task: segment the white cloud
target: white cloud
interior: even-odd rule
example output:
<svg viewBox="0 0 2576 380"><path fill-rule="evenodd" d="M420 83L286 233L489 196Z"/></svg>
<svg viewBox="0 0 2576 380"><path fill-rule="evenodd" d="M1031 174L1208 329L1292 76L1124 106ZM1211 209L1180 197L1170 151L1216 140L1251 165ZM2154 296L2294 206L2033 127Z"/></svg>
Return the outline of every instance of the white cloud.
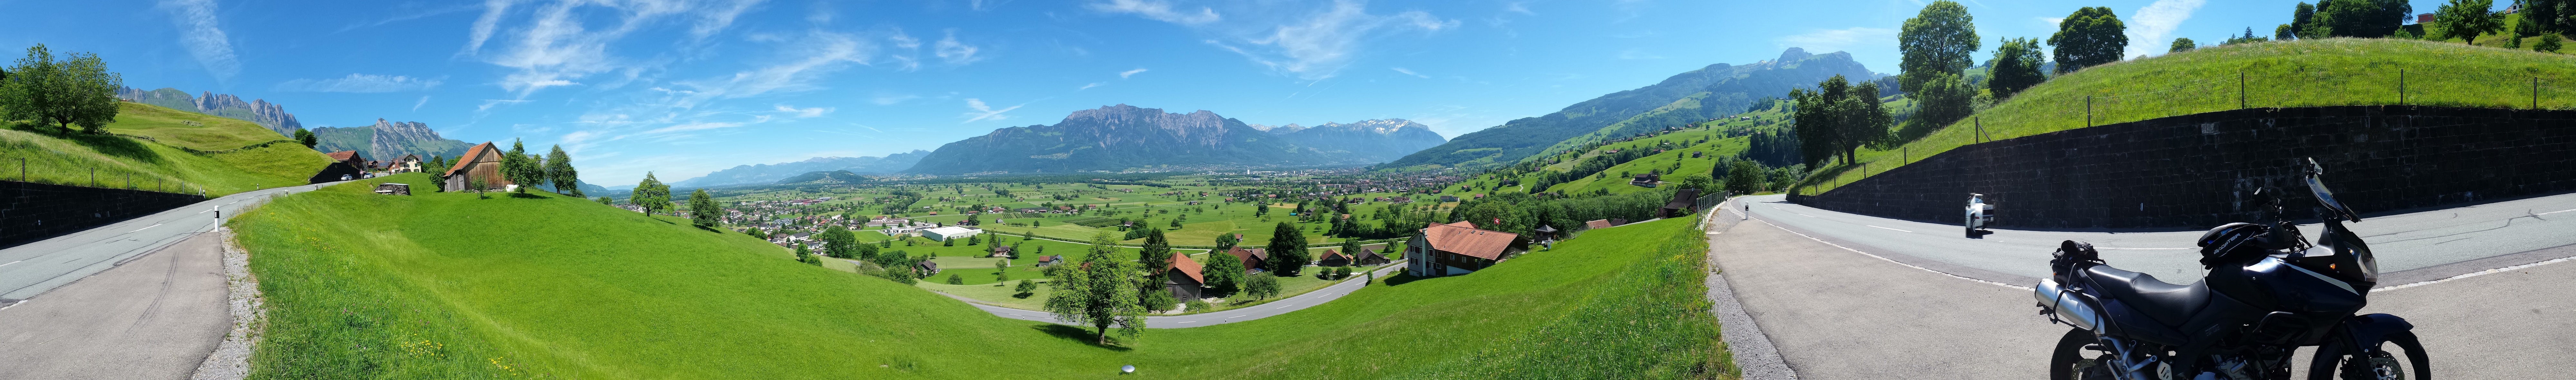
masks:
<svg viewBox="0 0 2576 380"><path fill-rule="evenodd" d="M430 96L422 96L411 109L414 112L416 112L430 100Z"/></svg>
<svg viewBox="0 0 2576 380"><path fill-rule="evenodd" d="M181 35L181 41L194 58L220 81L228 81L241 70L239 62L225 32L218 27L214 0L164 0L158 6L171 14L172 20L177 25Z"/></svg>
<svg viewBox="0 0 2576 380"><path fill-rule="evenodd" d="M2154 54L2163 54L2169 45L2169 34L2182 23L2190 18L2194 12L2204 4L2206 0L2159 0L2137 10L2128 21L2128 32L2131 42L2127 54L2132 57Z"/></svg>
<svg viewBox="0 0 2576 380"><path fill-rule="evenodd" d="M919 69L919 63L916 55L921 42L917 39L908 35L898 28L892 30L887 39L896 49L904 51L892 55L888 58L895 60L897 69L907 71Z"/></svg>
<svg viewBox="0 0 2576 380"><path fill-rule="evenodd" d="M1391 67L1390 69L1397 72L1407 75L1413 76L1425 79L1429 79L1430 77L1415 72L1401 67Z"/></svg>
<svg viewBox="0 0 2576 380"><path fill-rule="evenodd" d="M723 79L685 83L695 90L689 100L676 105L685 107L694 106L696 101L715 97L736 98L760 95L776 91L806 90L812 88L813 78L822 73L833 71L852 63L864 64L874 50L873 46L851 35L819 31L813 31L800 41L786 45L791 50L782 52L785 56L777 64L739 72Z"/></svg>
<svg viewBox="0 0 2576 380"><path fill-rule="evenodd" d="M1211 8L1203 7L1194 13L1185 10L1175 11L1169 3L1155 0L1112 0L1105 3L1088 3L1086 7L1098 11L1113 13L1131 13L1154 20L1186 25L1208 24L1219 20L1220 16Z"/></svg>
<svg viewBox="0 0 2576 380"><path fill-rule="evenodd" d="M1524 2L1511 2L1505 4L1504 12L1519 13L1526 15L1535 15L1535 13L1528 8L1526 6Z"/></svg>
<svg viewBox="0 0 2576 380"><path fill-rule="evenodd" d="M407 76L391 75L357 74L353 73L341 78L321 79L295 79L279 83L274 88L279 91L366 93L404 92L433 89L442 83L442 80L412 78Z"/></svg>
<svg viewBox="0 0 2576 380"><path fill-rule="evenodd" d="M482 112L503 104L514 104L530 102L529 100L497 99L485 99L482 104L477 107L477 112Z"/></svg>
<svg viewBox="0 0 2576 380"><path fill-rule="evenodd" d="M1389 16L1372 15L1365 12L1363 3L1350 0L1338 0L1320 11L1298 18L1287 20L1252 33L1237 33L1232 42L1209 39L1210 44L1244 56L1248 59L1277 71L1293 74L1304 80L1319 80L1333 77L1353 60L1361 47L1360 41L1371 34L1395 26L1435 32L1456 27L1459 21L1445 20L1421 11L1408 11Z"/></svg>
<svg viewBox="0 0 2576 380"><path fill-rule="evenodd" d="M1093 82L1077 88L1077 91L1086 90L1089 88L1099 87L1105 84L1105 82Z"/></svg>
<svg viewBox="0 0 2576 380"><path fill-rule="evenodd" d="M484 62L512 69L495 84L516 94L515 98L524 99L534 92L553 87L581 85L584 78L601 73L623 73L624 78L607 80L609 88L640 79L639 75L671 59L635 61L611 54L611 46L635 32L650 27L676 24L684 26L692 35L704 38L732 25L735 19L760 3L755 0L645 0L618 2L563 0L534 6L525 12L514 12L515 0L486 0L484 13L469 30L469 41L459 56L480 56ZM663 22L668 19L682 19L680 23ZM501 47L485 46L497 40Z"/></svg>
<svg viewBox="0 0 2576 380"><path fill-rule="evenodd" d="M834 110L834 108L817 107L805 108L798 108L784 104L775 106L776 111L792 113L801 118L808 118L819 117Z"/></svg>
<svg viewBox="0 0 2576 380"><path fill-rule="evenodd" d="M704 17L692 27L691 32L694 37L704 38L727 27L743 14L763 0L734 0L727 6L719 6L704 13Z"/></svg>
<svg viewBox="0 0 2576 380"><path fill-rule="evenodd" d="M1617 58L1625 60L1641 60L1662 59L1667 58L1662 56L1647 52L1643 49L1637 49L1633 48L1624 50L1617 55Z"/></svg>
<svg viewBox="0 0 2576 380"><path fill-rule="evenodd" d="M1147 69L1141 68L1134 69L1120 72L1118 74L1121 79L1126 79L1136 74L1148 71Z"/></svg>
<svg viewBox="0 0 2576 380"><path fill-rule="evenodd" d="M739 127L745 125L744 123L722 122L701 122L699 123L689 123L676 125L650 130L642 133L646 135L654 135L670 133L692 131Z"/></svg>
<svg viewBox="0 0 2576 380"><path fill-rule="evenodd" d="M963 114L970 118L963 123L970 123L983 120L1003 120L1008 118L1004 113L1020 108L1025 105L1015 105L997 110L993 109L984 102L979 99L973 98L966 99L968 108L974 110Z"/></svg>
<svg viewBox="0 0 2576 380"><path fill-rule="evenodd" d="M914 99L921 98L917 95L879 95L871 98L871 103L878 105L891 105Z"/></svg>
<svg viewBox="0 0 2576 380"><path fill-rule="evenodd" d="M965 65L981 59L975 55L980 48L959 42L956 38L955 29L949 29L944 32L943 38L934 44L934 54L945 62L952 65Z"/></svg>
<svg viewBox="0 0 2576 380"><path fill-rule="evenodd" d="M512 4L514 0L485 0L485 12L473 23L469 32L469 42L459 53L460 55L479 51L483 44L487 42L497 27L498 22Z"/></svg>
<svg viewBox="0 0 2576 380"><path fill-rule="evenodd" d="M1854 27L1845 29L1829 29L1815 30L1805 33L1775 38L1775 43L1784 47L1799 47L1812 52L1828 52L1853 50L1857 47L1886 45L1892 47L1896 42L1897 31L1893 29L1860 27Z"/></svg>
<svg viewBox="0 0 2576 380"><path fill-rule="evenodd" d="M2065 19L2062 17L2036 17L2037 20L2047 24L2051 27L2057 27Z"/></svg>

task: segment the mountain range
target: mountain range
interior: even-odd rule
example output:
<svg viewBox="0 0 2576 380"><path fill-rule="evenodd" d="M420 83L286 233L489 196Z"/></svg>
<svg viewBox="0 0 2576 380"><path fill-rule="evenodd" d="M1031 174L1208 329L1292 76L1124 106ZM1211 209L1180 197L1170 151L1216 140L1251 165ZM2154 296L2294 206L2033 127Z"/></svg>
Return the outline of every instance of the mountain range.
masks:
<svg viewBox="0 0 2576 380"><path fill-rule="evenodd" d="M193 96L174 88L167 88L145 91L128 87L119 89L117 93L119 98L140 103L156 105L173 109L249 121L286 136L292 136L294 130L304 128L294 115L284 111L282 106L267 102L263 99L244 102L238 96L205 92L200 96Z"/></svg>
<svg viewBox="0 0 2576 380"><path fill-rule="evenodd" d="M1742 65L1716 64L1676 75L1653 85L1612 93L1572 105L1552 114L1513 120L1502 125L1458 136L1441 145L1424 149L1379 166L1386 169L1421 165L1470 166L1511 164L1524 158L1601 139L1615 138L1743 112L1758 99L1784 97L1790 89L1808 87L1837 74L1855 81L1875 80L1885 75L1873 73L1845 52L1811 54L1800 48L1789 48L1777 59Z"/></svg>
<svg viewBox="0 0 2576 380"><path fill-rule="evenodd" d="M459 157L473 144L458 140L443 138L421 122L390 122L379 118L374 125L355 127L321 127L312 129L319 143L314 147L318 150L328 152L351 150L359 151L361 156L371 160L391 160L407 154L415 154L425 161L435 157Z"/></svg>
<svg viewBox="0 0 2576 380"><path fill-rule="evenodd" d="M1122 104L1073 112L1056 124L1004 128L941 146L905 172L922 174L1013 173L1065 173L1082 171L1169 167L1246 167L1362 165L1381 161L1422 146L1437 145L1441 138L1421 124L1395 119L1312 127L1257 127L1204 110L1184 114Z"/></svg>
<svg viewBox="0 0 2576 380"><path fill-rule="evenodd" d="M908 152L891 154L881 157L817 157L801 161L772 164L741 165L707 174L703 176L672 182L671 186L685 188L719 186L752 183L770 183L804 174L817 172L845 171L855 173L897 173L909 169L931 152L919 150Z"/></svg>

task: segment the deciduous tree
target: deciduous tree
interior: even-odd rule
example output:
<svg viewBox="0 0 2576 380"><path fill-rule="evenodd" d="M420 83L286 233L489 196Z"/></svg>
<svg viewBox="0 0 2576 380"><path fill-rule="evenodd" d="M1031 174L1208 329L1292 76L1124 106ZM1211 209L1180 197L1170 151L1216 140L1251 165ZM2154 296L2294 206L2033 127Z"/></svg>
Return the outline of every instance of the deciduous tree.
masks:
<svg viewBox="0 0 2576 380"><path fill-rule="evenodd" d="M1980 49L1980 40L1974 30L1973 19L1964 6L1948 0L1938 0L1927 5L1919 11L1917 16L1904 21L1899 36L1899 49L1901 54L1899 88L1906 93L1918 93L1923 91L1922 85L1942 74L1958 75L1975 63L1970 56Z"/></svg>
<svg viewBox="0 0 2576 380"><path fill-rule="evenodd" d="M1265 272L1250 275L1245 284L1245 294L1256 300L1272 298L1278 296L1280 292L1278 281L1274 275Z"/></svg>
<svg viewBox="0 0 2576 380"><path fill-rule="evenodd" d="M71 53L58 60L45 45L38 44L27 49L27 56L16 61L5 80L0 80L0 120L33 120L43 124L54 124L68 134L76 124L85 133L104 134L104 125L114 121L118 111L116 91L124 86L120 74L108 72L102 59L91 53Z"/></svg>
<svg viewBox="0 0 2576 380"><path fill-rule="evenodd" d="M2441 34L2434 37L2438 39L2460 38L2469 43L2473 44L2476 37L2496 30L2502 27L2502 17L2490 11L2492 0L2451 0L2438 8L2435 14L2436 21L2444 27L2439 29Z"/></svg>
<svg viewBox="0 0 2576 380"><path fill-rule="evenodd" d="M559 145L555 145L547 155L545 160L544 169L545 177L557 193L581 197L585 196L579 187L578 171L572 166L569 156Z"/></svg>
<svg viewBox="0 0 2576 380"><path fill-rule="evenodd" d="M718 224L723 210L704 189L697 189L691 193L689 202L690 212L690 218L693 224L700 227L712 227Z"/></svg>
<svg viewBox="0 0 2576 380"><path fill-rule="evenodd" d="M2053 55L2057 65L2055 70L2059 73L2069 73L2086 67L2119 61L2128 43L2124 25L2108 7L2082 7L2059 22L2059 31L2052 35L2047 42L2054 47Z"/></svg>
<svg viewBox="0 0 2576 380"><path fill-rule="evenodd" d="M1204 286L1208 288L1211 295L1225 295L1240 291L1241 281L1247 270L1240 259L1228 253L1224 250L1216 250L1210 252L1201 272L1204 278Z"/></svg>
<svg viewBox="0 0 2576 380"><path fill-rule="evenodd" d="M318 145L318 137L308 129L299 128L294 131L293 137L298 143L307 147L312 148Z"/></svg>
<svg viewBox="0 0 2576 380"><path fill-rule="evenodd" d="M670 196L668 187L658 180L651 171L632 189L628 200L629 204L638 206L644 213L649 214L668 209L671 205Z"/></svg>
<svg viewBox="0 0 2576 380"><path fill-rule="evenodd" d="M2002 41L1990 66L1987 86L1995 98L2004 99L2047 80L2047 73L2042 71L2041 67L2046 58L2042 52L2038 40L2029 38L2007 38Z"/></svg>
<svg viewBox="0 0 2576 380"><path fill-rule="evenodd" d="M2197 46L2194 41L2188 38L2176 38L2169 47L2168 53L2176 53L2195 50Z"/></svg>
<svg viewBox="0 0 2576 380"><path fill-rule="evenodd" d="M1092 325L1098 332L1097 344L1106 345L1110 326L1117 326L1122 336L1139 336L1146 324L1145 309L1138 298L1137 284L1143 280L1135 263L1117 257L1116 246L1118 240L1106 232L1095 235L1083 260L1079 264L1069 263L1051 283L1053 292L1045 304L1045 309L1061 322Z"/></svg>

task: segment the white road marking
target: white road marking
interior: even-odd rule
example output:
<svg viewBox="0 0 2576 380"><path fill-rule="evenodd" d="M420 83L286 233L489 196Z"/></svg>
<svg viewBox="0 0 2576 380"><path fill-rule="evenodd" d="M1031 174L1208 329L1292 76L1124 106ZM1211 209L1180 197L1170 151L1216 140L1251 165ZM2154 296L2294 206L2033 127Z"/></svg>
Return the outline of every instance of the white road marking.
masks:
<svg viewBox="0 0 2576 380"><path fill-rule="evenodd" d="M2194 247L2168 248L2133 248L2111 247L2094 247L2097 249L2124 250L2196 250L2201 249Z"/></svg>
<svg viewBox="0 0 2576 380"><path fill-rule="evenodd" d="M1960 279L2028 291L2030 287L2016 285L1984 280L1947 273L1902 262L1837 244L1782 227L1782 231L1789 232L1825 244L1900 265ZM1764 221L1765 225L1779 226Z"/></svg>
<svg viewBox="0 0 2576 380"><path fill-rule="evenodd" d="M25 260L17 260L19 261L15 261L5 264L0 264L0 266L4 266L14 264L19 262L23 262Z"/></svg>
<svg viewBox="0 0 2576 380"><path fill-rule="evenodd" d="M1904 230L1892 228L1869 225L1869 227L1879 228L1897 231L1903 232L1912 233L1913 231Z"/></svg>
<svg viewBox="0 0 2576 380"><path fill-rule="evenodd" d="M1800 213L1797 213L1800 215L1810 217L1817 217L1817 216Z"/></svg>
<svg viewBox="0 0 2576 380"><path fill-rule="evenodd" d="M2576 257L2564 257L2561 258L2526 264L2493 269L2477 272L2459 275L2447 278L2401 285L2384 287L2368 290L2372 292L2395 290L2479 276L2489 274L2513 271L2572 260L2576 260Z"/></svg>
<svg viewBox="0 0 2576 380"><path fill-rule="evenodd" d="M156 224L152 226L150 226L144 227L144 228L132 231L129 231L129 233L139 232L143 230L146 230L153 227L156 227L163 224Z"/></svg>
<svg viewBox="0 0 2576 380"><path fill-rule="evenodd" d="M216 210L220 208L215 208L217 209L213 209L203 210L196 214L202 214L206 212Z"/></svg>
<svg viewBox="0 0 2576 380"><path fill-rule="evenodd" d="M2576 209L2571 209L2569 210L2563 210L2544 213L2534 214L2534 216L2568 212L2572 211L2576 211Z"/></svg>

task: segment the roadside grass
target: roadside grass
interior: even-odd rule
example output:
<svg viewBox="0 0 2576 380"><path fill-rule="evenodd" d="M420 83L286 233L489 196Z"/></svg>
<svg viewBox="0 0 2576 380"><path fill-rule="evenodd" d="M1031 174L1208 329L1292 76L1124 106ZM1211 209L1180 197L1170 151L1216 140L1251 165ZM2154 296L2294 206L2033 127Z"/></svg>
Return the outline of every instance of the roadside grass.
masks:
<svg viewBox="0 0 2576 380"><path fill-rule="evenodd" d="M302 184L329 161L325 156L297 144L281 143L248 147L233 145L218 153L191 152L168 144L189 144L190 138L228 139L232 132L185 133L178 127L157 127L156 132L166 137L150 141L118 135L55 134L49 131L0 130L0 179L72 185L193 193L202 188L207 196L220 196L267 187ZM236 125L214 124L199 129L243 128ZM222 146L218 144L196 143L200 146Z"/></svg>
<svg viewBox="0 0 2576 380"><path fill-rule="evenodd" d="M1684 220L1655 221L1593 233L1470 275L1421 279L1389 278L1333 302L1267 319L1114 338L1114 347L1094 346L1088 329L999 318L916 287L785 260L783 249L736 233L694 228L678 218L645 215L536 191L526 196L426 192L407 197L370 194L362 182L287 196L231 221L261 278L271 320L253 361L252 378L465 378L1118 378L1116 367L1131 364L1146 378L1732 378L1704 299L1701 235ZM381 179L427 185L425 175L405 174Z"/></svg>
<svg viewBox="0 0 2576 380"><path fill-rule="evenodd" d="M1969 144L2109 124L2235 109L2252 108L2403 104L2456 107L2528 109L2534 105L2548 109L2576 108L2576 56L2418 40L2330 38L2309 40L2265 42L2204 47L2196 50L2098 66L2059 76L1917 140L1883 150L1862 148L1856 161L1821 168L1801 183L1800 194L1819 194L1877 173ZM2401 75L2404 101L2400 102Z"/></svg>

